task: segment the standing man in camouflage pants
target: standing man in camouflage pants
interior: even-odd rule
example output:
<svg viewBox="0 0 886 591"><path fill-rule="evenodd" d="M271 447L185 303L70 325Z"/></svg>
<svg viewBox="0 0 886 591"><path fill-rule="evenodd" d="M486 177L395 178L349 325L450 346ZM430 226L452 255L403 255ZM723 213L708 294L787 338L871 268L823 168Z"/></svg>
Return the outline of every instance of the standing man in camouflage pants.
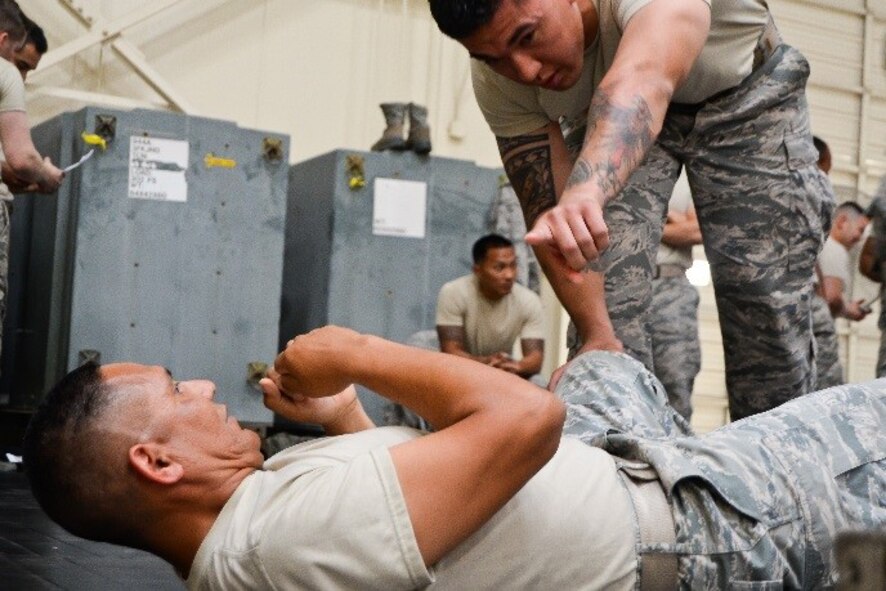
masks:
<svg viewBox="0 0 886 591"><path fill-rule="evenodd" d="M692 203L691 193L685 175L680 176L668 205L668 216L663 229L661 245L658 250L652 285L652 308L649 325L653 363L652 370L664 387L671 405L689 422L692 413L691 398L695 378L700 370L701 362L701 352L698 330L699 291L688 280L686 272L692 265L692 246L702 242L701 233Z"/></svg>
<svg viewBox="0 0 886 591"><path fill-rule="evenodd" d="M859 270L865 277L880 284L880 315L878 321L878 327L881 333L876 372L877 377L886 377L886 307L883 303L886 290L886 175L880 181L873 199L866 213L872 224L872 230L870 236L865 240L859 260Z"/></svg>
<svg viewBox="0 0 886 591"><path fill-rule="evenodd" d="M649 321L653 267L668 198L682 165L687 170L715 287L726 360L726 378L733 420L765 410L810 390L815 380L810 309L813 267L833 206L832 191L816 167L805 96L809 65L798 51L782 43L763 0L715 2L701 0L430 0L432 14L443 32L459 41L471 53L475 96L498 142L507 174L519 195L540 263L575 324L585 350L622 348L651 368ZM581 272L591 262L597 272Z"/></svg>

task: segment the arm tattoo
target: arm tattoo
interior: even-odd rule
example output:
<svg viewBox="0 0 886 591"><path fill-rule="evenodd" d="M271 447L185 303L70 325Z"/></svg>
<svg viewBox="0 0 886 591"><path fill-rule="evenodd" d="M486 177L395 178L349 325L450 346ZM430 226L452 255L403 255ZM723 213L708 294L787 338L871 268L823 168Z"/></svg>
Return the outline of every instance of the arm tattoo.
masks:
<svg viewBox="0 0 886 591"><path fill-rule="evenodd" d="M642 162L655 137L652 127L653 115L645 99L639 96L634 98L631 104L624 106L616 104L606 89L598 88L594 95L589 111L589 123L585 141L585 148L590 146L601 158L590 161L583 156L578 159L567 182L567 188L591 181L595 182L602 195L608 200L613 197L622 189L633 170Z"/></svg>
<svg viewBox="0 0 886 591"><path fill-rule="evenodd" d="M521 349L524 356L526 356L533 352L538 351L543 352L544 346L544 339L521 339Z"/></svg>
<svg viewBox="0 0 886 591"><path fill-rule="evenodd" d="M460 326L448 326L438 325L437 328L438 337L441 344L441 350L444 341L453 341L460 345L463 350L465 346L465 334L464 327Z"/></svg>
<svg viewBox="0 0 886 591"><path fill-rule="evenodd" d="M514 138L497 138L506 173L520 201L527 228L531 228L536 220L542 213L556 204L556 195L551 160L550 146L546 134L529 136L521 136Z"/></svg>

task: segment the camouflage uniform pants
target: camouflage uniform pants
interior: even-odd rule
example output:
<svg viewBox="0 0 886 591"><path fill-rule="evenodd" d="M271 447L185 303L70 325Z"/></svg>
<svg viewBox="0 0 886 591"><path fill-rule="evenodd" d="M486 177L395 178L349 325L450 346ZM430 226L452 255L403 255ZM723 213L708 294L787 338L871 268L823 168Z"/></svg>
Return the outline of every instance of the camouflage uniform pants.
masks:
<svg viewBox="0 0 886 591"><path fill-rule="evenodd" d="M676 540L675 546L638 547L638 552L676 552L681 588L704 589L736 588L749 581L769 583L765 588L813 589L835 585L834 537L843 529L872 529L886 526L886 381L846 385L803 396L766 413L739 421L701 437L693 435L685 420L669 406L661 384L641 364L625 355L599 351L583 354L571 364L556 390L568 406L564 433L612 453L620 469L627 470L652 466L662 483L674 516Z"/></svg>
<svg viewBox="0 0 886 591"><path fill-rule="evenodd" d="M816 389L823 389L844 383L842 366L839 356L839 347L834 318L831 313L827 303L822 297L815 295L812 300L813 331L816 345L816 354L815 358L817 379L816 384Z"/></svg>
<svg viewBox="0 0 886 591"><path fill-rule="evenodd" d="M654 373L664 386L670 403L683 417L689 420L692 412L691 397L694 381L700 369L701 355L698 331L698 315L699 295L697 289L683 276L656 278L652 284L652 312L649 325Z"/></svg>
<svg viewBox="0 0 886 591"><path fill-rule="evenodd" d="M810 70L807 62L797 50L783 45L738 87L697 106L671 105L657 141L618 197L607 203L604 213L612 241L604 256L607 307L625 350L651 368L651 345L648 327L652 296L651 277L669 197L682 165L686 168L712 274L724 346L727 388L733 420L761 412L813 389L814 381L811 309L813 265L823 243L834 201L831 186L816 165L817 153L812 143L804 87Z"/></svg>
<svg viewBox="0 0 886 591"><path fill-rule="evenodd" d="M886 377L886 332L881 329L881 333L876 372L876 377Z"/></svg>
<svg viewBox="0 0 886 591"><path fill-rule="evenodd" d="M0 200L0 352L2 352L2 347L3 327L5 322L7 303L8 281L8 265L10 234L10 213L9 202Z"/></svg>

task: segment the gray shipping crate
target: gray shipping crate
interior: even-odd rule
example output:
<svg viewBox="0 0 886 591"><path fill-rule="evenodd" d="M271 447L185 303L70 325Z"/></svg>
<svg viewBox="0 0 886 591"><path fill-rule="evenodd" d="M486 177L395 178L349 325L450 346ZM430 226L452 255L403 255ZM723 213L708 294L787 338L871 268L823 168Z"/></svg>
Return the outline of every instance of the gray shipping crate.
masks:
<svg viewBox="0 0 886 591"><path fill-rule="evenodd" d="M292 166L290 173L288 215L279 347L283 348L289 338L327 324L336 324L404 343L415 332L434 328L437 294L444 283L470 272L472 243L488 231L491 205L498 193L501 170L480 167L471 162L435 157L419 157L409 152L359 152L338 150ZM375 394L360 388L360 397L370 416L381 425L385 402ZM349 186L349 157L363 160L365 186L353 189ZM418 182L425 185L426 206L422 209L413 202L420 197L417 185L386 183L390 180ZM418 224L423 237L407 235Z"/></svg>
<svg viewBox="0 0 886 591"><path fill-rule="evenodd" d="M240 421L269 423L273 415L262 405L260 391L249 381L256 368L251 363L272 363L277 349L288 168L288 136L240 128L233 123L162 112L139 110L126 112L90 107L46 121L32 131L38 150L64 166L76 161L90 149L80 132L114 134L105 151L98 149L78 170L70 172L57 196L17 196L13 215L9 313L4 338L4 380L12 407L33 407L52 384L87 357L98 354L102 363L126 360L166 366L179 379L206 377L216 381L218 398Z"/></svg>

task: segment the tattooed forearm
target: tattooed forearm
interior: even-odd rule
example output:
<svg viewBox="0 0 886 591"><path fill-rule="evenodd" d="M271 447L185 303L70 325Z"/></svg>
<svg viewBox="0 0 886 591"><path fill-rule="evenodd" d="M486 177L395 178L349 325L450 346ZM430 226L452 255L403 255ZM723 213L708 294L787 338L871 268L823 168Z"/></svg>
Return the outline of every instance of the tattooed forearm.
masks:
<svg viewBox="0 0 886 591"><path fill-rule="evenodd" d="M656 135L653 129L653 115L646 100L642 97L635 97L629 105L616 104L606 89L597 88L588 113L589 123L582 155L577 161L567 183L567 188L590 181L594 182L606 200L611 199L621 190L632 172L643 160Z"/></svg>
<svg viewBox="0 0 886 591"><path fill-rule="evenodd" d="M537 135L512 138L497 138L506 173L520 201L527 228L531 228L542 213L556 204L556 194L552 169L550 148L547 135Z"/></svg>
<svg viewBox="0 0 886 591"><path fill-rule="evenodd" d="M524 356L526 356L536 351L543 352L544 348L544 339L521 339L521 349Z"/></svg>
<svg viewBox="0 0 886 591"><path fill-rule="evenodd" d="M539 135L525 136L520 136L508 138L496 137L497 142L500 154L504 157L514 150L524 147L528 145L547 141L547 136L543 134L537 134Z"/></svg>

